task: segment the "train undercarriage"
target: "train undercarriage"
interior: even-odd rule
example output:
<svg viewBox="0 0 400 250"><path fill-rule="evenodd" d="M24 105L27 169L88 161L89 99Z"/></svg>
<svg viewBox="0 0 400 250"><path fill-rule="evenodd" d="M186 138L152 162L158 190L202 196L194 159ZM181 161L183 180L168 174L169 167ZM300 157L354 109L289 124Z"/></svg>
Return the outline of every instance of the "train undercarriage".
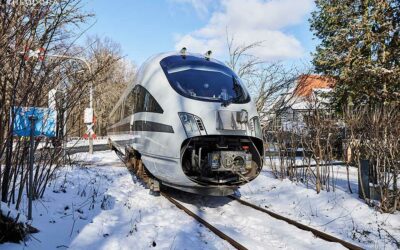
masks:
<svg viewBox="0 0 400 250"><path fill-rule="evenodd" d="M189 138L183 142L181 152L181 159L183 172L192 180L203 185L214 185L237 186L248 182L256 177L262 168L262 141L253 137L239 136L219 136L204 136Z"/></svg>
<svg viewBox="0 0 400 250"><path fill-rule="evenodd" d="M131 149L126 149L125 154L126 155L121 155L121 157L127 167L129 171L134 172L132 173L141 180L145 186L149 188L152 192L156 193L160 192L160 183L146 168L141 159L140 153L135 150L130 148ZM116 152L118 153L117 149Z"/></svg>

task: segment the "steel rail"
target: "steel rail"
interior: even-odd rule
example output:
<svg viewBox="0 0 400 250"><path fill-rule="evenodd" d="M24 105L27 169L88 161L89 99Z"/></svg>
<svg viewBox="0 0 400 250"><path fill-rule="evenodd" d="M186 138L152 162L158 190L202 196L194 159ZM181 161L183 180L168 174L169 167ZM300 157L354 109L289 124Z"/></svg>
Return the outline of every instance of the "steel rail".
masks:
<svg viewBox="0 0 400 250"><path fill-rule="evenodd" d="M179 202L165 193L161 192L162 197L163 196L177 207L182 210L187 214L192 217L222 239L226 241L232 245L234 247L239 250L247 250L247 248L236 241L218 229L196 214L191 211Z"/></svg>
<svg viewBox="0 0 400 250"><path fill-rule="evenodd" d="M257 210L265 213L276 219L278 219L286 222L297 227L298 228L303 230L312 232L315 236L322 239L326 241L338 243L351 250L362 250L363 248L349 242L343 240L311 227L300 223L296 221L283 216L264 208L258 206L243 200L235 196L231 195L227 197L237 201L243 205L250 207Z"/></svg>

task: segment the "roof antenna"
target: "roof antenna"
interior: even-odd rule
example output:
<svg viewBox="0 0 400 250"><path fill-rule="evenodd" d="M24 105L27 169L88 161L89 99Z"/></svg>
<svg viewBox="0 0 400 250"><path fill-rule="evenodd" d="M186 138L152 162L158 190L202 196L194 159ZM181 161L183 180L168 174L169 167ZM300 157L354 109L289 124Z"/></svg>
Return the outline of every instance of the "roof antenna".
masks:
<svg viewBox="0 0 400 250"><path fill-rule="evenodd" d="M212 52L213 51L209 50L205 53L205 59L209 61L211 57Z"/></svg>
<svg viewBox="0 0 400 250"><path fill-rule="evenodd" d="M186 47L183 47L180 51L181 56L184 58L186 57L186 51L187 51Z"/></svg>

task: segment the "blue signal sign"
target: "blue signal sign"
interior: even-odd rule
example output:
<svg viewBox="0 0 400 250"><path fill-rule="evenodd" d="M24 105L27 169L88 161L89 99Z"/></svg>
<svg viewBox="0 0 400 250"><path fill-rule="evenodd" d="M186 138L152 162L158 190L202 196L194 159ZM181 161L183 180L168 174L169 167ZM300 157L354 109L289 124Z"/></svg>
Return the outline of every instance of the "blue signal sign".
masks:
<svg viewBox="0 0 400 250"><path fill-rule="evenodd" d="M56 132L57 112L53 109L48 108L28 107L14 107L13 112L15 115L13 126L14 135L19 136L30 136L31 121L35 122L34 131L34 136L56 137ZM34 119L30 119L33 115Z"/></svg>

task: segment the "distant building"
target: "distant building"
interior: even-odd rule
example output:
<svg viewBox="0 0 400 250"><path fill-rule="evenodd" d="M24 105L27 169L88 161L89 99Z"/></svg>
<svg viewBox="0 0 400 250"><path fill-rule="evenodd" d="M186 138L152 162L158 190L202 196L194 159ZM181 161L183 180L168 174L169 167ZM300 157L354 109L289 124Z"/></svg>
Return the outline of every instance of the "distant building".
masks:
<svg viewBox="0 0 400 250"><path fill-rule="evenodd" d="M282 127L285 130L291 130L295 127L301 129L304 125L304 116L312 110L319 109L328 109L331 102L330 93L332 92L335 82L333 78L317 75L302 75L295 81L295 86L286 93L282 94L277 100L268 113L271 114L266 119L274 118L274 126Z"/></svg>

